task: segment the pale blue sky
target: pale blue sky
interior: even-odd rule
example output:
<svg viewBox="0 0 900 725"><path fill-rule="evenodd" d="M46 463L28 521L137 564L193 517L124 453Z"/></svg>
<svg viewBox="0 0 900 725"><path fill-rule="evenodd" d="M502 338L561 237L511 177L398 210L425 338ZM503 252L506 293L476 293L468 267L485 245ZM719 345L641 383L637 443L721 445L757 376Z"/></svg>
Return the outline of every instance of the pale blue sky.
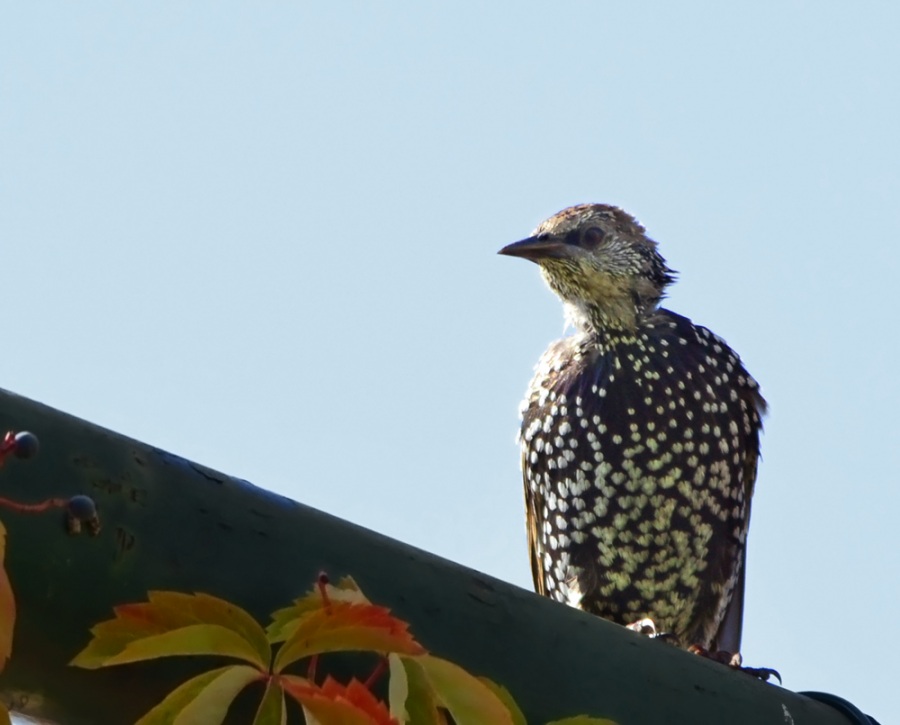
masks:
<svg viewBox="0 0 900 725"><path fill-rule="evenodd" d="M635 3L350 4L164 2L7 4L0 27L0 233L3 241L4 354L0 360L2 386L520 585L530 587L515 436L518 404L540 351L562 332L562 310L531 265L494 254L563 206L588 201L619 203L642 220L680 276L667 305L716 331L739 351L771 402L751 529L744 652L747 663L779 668L791 689L820 689L844 696L886 723L900 719L895 689L900 521L900 390L895 306L900 240L900 6L891 3L761 2L744 9L709 2Z"/></svg>

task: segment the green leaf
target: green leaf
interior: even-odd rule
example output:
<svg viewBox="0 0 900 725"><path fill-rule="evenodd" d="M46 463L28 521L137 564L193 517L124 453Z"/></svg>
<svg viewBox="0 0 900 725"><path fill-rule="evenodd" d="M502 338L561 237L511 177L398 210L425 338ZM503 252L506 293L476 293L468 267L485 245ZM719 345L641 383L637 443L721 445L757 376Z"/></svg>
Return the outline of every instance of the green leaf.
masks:
<svg viewBox="0 0 900 725"><path fill-rule="evenodd" d="M478 677L479 681L488 687L508 709L512 718L514 725L528 725L525 717L509 690L503 686L485 677Z"/></svg>
<svg viewBox="0 0 900 725"><path fill-rule="evenodd" d="M152 709L139 720L135 725L217 725L223 721L232 702L243 688L264 676L257 669L244 665L232 665L199 675L187 681L174 690L159 704Z"/></svg>
<svg viewBox="0 0 900 725"><path fill-rule="evenodd" d="M259 671L267 671L267 664L258 660L258 654L247 641L234 631L218 625L196 624L167 632L134 640L112 654L92 650L93 642L74 659L70 664L89 669L179 655L218 655L234 657L255 665Z"/></svg>
<svg viewBox="0 0 900 725"><path fill-rule="evenodd" d="M271 678L267 684L265 692L256 714L253 725L286 725L287 719L285 704L284 693L279 683L275 678Z"/></svg>
<svg viewBox="0 0 900 725"><path fill-rule="evenodd" d="M425 676L440 704L448 710L454 721L468 725L514 725L513 716L501 700L488 686L456 664L431 655L421 655L409 658L422 667Z"/></svg>
<svg viewBox="0 0 900 725"><path fill-rule="evenodd" d="M401 723L412 723L416 725L446 725L446 719L438 707L438 702L421 666L412 658L401 657L392 653L389 657L390 678L389 683L389 699L391 716Z"/></svg>
<svg viewBox="0 0 900 725"><path fill-rule="evenodd" d="M246 611L224 600L205 594L186 594L175 592L154 591L149 593L148 601L121 605L114 608L114 618L95 625L92 629L93 638L86 648L69 664L92 669L108 665L179 654L219 654L245 660L266 671L271 660L271 649L263 629Z"/></svg>

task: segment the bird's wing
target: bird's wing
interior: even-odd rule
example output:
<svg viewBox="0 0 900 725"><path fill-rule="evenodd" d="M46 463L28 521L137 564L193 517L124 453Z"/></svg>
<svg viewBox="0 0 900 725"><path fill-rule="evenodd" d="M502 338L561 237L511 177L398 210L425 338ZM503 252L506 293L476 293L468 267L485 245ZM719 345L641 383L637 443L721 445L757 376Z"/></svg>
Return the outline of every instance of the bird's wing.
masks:
<svg viewBox="0 0 900 725"><path fill-rule="evenodd" d="M528 545L535 591L542 595L549 595L542 551L545 545L541 541L544 524L544 505L536 488L543 483L547 464L543 456L539 456L536 462L529 461L532 450L532 435L527 431L547 416L553 403L547 399L548 392L565 382L560 379L560 370L568 367L557 362L570 354L571 338L565 338L551 344L537 365L537 372L529 387L522 413L522 429L520 439L522 450L521 468L523 477ZM543 375L547 378L539 383Z"/></svg>
<svg viewBox="0 0 900 725"><path fill-rule="evenodd" d="M740 551L740 571L723 618L716 635L715 645L717 649L739 654L741 645L747 558L747 543L745 539ZM744 465L744 489L746 505L746 518L748 529L751 518L751 510L752 496L757 475L759 452L759 431L763 426L758 422L758 428L751 439ZM744 395L760 420L766 412L767 406L757 387L745 389Z"/></svg>
<svg viewBox="0 0 900 725"><path fill-rule="evenodd" d="M731 598L717 633L714 645L715 649L739 654L742 634L743 611L746 567L746 545L742 553L742 564Z"/></svg>
<svg viewBox="0 0 900 725"><path fill-rule="evenodd" d="M542 558L539 551L539 539L542 522L540 518L540 510L525 472L527 463L525 453L522 460L526 515L526 527L530 560L535 591L539 594L546 595L546 581Z"/></svg>

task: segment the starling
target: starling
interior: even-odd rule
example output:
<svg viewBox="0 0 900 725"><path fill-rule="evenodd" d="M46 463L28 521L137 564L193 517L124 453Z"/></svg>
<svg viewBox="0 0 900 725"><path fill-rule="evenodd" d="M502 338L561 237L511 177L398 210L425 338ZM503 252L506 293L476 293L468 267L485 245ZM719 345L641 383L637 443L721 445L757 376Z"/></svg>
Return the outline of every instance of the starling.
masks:
<svg viewBox="0 0 900 725"><path fill-rule="evenodd" d="M658 305L675 275L636 219L617 207L585 203L565 209L540 224L531 237L503 248L500 253L536 261L547 284L562 300L574 334L552 344L539 361L522 406L521 446L530 559L537 592L627 626L648 619L682 645L739 653L741 632L746 542L759 450L759 435L766 402L736 353L712 331Z"/></svg>

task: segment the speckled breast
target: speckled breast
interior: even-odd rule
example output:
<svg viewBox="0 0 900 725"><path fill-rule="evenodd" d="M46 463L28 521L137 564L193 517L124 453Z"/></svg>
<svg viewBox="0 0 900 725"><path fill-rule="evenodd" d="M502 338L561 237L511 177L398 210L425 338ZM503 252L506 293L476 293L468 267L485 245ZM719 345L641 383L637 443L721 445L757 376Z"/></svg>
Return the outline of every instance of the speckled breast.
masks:
<svg viewBox="0 0 900 725"><path fill-rule="evenodd" d="M759 448L760 415L765 405L754 382L732 350L710 331L663 309L633 334L581 333L554 343L541 359L524 403L521 442L533 566L539 592L623 624L650 616L660 627L690 641L709 642L718 627L741 564Z"/></svg>

